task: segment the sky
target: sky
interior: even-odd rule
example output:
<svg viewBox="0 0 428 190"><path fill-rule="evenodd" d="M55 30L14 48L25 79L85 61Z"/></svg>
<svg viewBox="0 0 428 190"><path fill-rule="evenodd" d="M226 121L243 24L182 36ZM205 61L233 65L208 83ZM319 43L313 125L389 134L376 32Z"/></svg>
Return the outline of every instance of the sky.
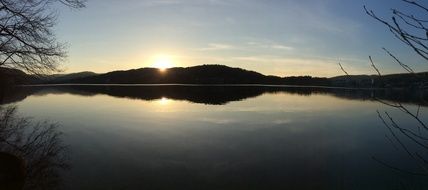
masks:
<svg viewBox="0 0 428 190"><path fill-rule="evenodd" d="M342 64L349 74L376 74L370 66L368 56L371 56L383 74L405 72L381 48L387 48L403 61L417 71L428 71L428 64L399 41L380 23L365 14L363 4L373 10L380 16L386 18L391 18L391 8L415 12L419 11L398 0L120 0L88 0L86 8L75 10L62 6L58 8L58 23L54 29L59 40L68 44L68 58L62 65L62 69L67 73L86 71L101 73L117 70L124 70L155 66L166 59L171 66L184 67L206 64L219 64L253 70L267 75L288 76L307 75L325 77L344 75L337 63Z"/></svg>

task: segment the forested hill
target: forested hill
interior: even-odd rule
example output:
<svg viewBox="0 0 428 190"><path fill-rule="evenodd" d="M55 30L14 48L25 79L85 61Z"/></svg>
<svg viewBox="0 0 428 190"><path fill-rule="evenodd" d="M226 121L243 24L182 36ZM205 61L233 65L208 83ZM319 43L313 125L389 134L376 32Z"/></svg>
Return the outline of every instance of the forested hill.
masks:
<svg viewBox="0 0 428 190"><path fill-rule="evenodd" d="M0 67L0 86L14 85L17 84L31 84L41 82L37 79L39 78L32 75L29 75L20 70L17 69L5 68Z"/></svg>
<svg viewBox="0 0 428 190"><path fill-rule="evenodd" d="M8 69L0 68L0 78L3 83L16 84L255 84L278 85L295 85L318 86L345 87L370 88L375 87L379 88L388 87L398 87L402 88L425 87L428 83L428 73L418 73L394 74L381 76L373 75L363 75L341 76L329 78L325 78L306 76L287 77L267 76L257 72L245 70L240 68L234 68L222 65L203 65L183 68L181 67L172 68L162 71L156 68L145 68L122 71L115 71L103 74L98 74L91 72L86 72L58 75L53 75L45 77L36 77L15 69Z"/></svg>
<svg viewBox="0 0 428 190"><path fill-rule="evenodd" d="M66 83L80 83L103 84L182 84L284 84L307 85L327 85L328 81L327 78L316 78L307 76L299 77L292 77L284 78L276 76L268 76L252 71L245 70L240 68L233 68L221 65L203 65L184 68L180 67L172 68L162 71L156 68L145 68L123 71L118 71L92 76L66 81Z"/></svg>

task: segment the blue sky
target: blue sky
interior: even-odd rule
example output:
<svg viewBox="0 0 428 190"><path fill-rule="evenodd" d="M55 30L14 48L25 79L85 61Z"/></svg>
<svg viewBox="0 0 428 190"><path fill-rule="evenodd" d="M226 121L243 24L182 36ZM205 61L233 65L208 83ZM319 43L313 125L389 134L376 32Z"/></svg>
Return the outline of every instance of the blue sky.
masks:
<svg viewBox="0 0 428 190"><path fill-rule="evenodd" d="M390 8L409 9L408 5L396 0L122 0L88 0L86 9L74 10L64 7L59 8L58 25L54 28L60 41L68 42L69 57L62 67L67 72L75 72L89 70L101 73L116 70L123 70L153 66L158 56L167 56L175 66L188 66L206 64L221 64L258 71L264 74L284 76L298 75L333 76L343 74L337 64L340 60L350 74L374 74L367 57L371 55L383 73L403 72L400 66L396 64L383 52L382 47L388 48L404 61L418 71L427 71L428 64L393 37L385 27L365 14L363 4L375 11L381 16L390 18Z"/></svg>

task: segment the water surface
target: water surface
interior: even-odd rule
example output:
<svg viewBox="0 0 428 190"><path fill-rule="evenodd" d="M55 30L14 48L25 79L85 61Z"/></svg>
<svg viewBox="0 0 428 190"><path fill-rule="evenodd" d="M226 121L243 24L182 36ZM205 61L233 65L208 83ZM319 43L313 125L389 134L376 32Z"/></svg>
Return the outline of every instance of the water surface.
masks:
<svg viewBox="0 0 428 190"><path fill-rule="evenodd" d="M63 189L401 189L428 189L428 177L409 174L403 171L425 173L419 162L409 156L378 116L377 110L383 114L386 110L398 125L417 131L417 121L397 109L379 102L400 102L412 111L417 111L418 105L422 105L419 111L420 119L425 122L428 118L423 93L396 91L277 87L225 86L208 87L194 86L52 86L48 87L22 87L6 93L3 106L17 105L19 114L41 120L56 122L60 125L57 130L63 133L62 138L64 144L68 146L69 169L60 171ZM428 151L410 140L398 130L394 132L411 152L417 152L428 159Z"/></svg>

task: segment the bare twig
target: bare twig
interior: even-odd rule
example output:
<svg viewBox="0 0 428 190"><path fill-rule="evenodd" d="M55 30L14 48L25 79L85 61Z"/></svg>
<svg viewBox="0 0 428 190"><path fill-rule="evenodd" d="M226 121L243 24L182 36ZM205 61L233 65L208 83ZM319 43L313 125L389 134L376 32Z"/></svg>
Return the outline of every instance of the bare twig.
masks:
<svg viewBox="0 0 428 190"><path fill-rule="evenodd" d="M409 66L403 63L395 56L388 50L385 48L381 48L391 57L404 69L408 72L411 73L415 73Z"/></svg>
<svg viewBox="0 0 428 190"><path fill-rule="evenodd" d="M339 65L341 70L348 76L350 76L346 70L344 68L340 62L337 64Z"/></svg>
<svg viewBox="0 0 428 190"><path fill-rule="evenodd" d="M411 152L405 143L399 137L396 133L404 135L405 139L403 139L417 144L425 150L428 150L428 137L426 136L428 129L427 125L421 120L420 105L417 108L416 112L414 113L400 103L392 103L378 100L380 103L399 110L417 122L417 132L415 132L409 128L400 126L387 111L383 115L377 110L378 116L384 125L389 131L394 139L408 155L418 164L419 168L423 169L425 173L414 172L410 172L390 165L374 157L372 158L383 165L398 171L414 175L428 175L428 160L416 151L413 155ZM428 61L428 28L425 26L428 22L428 18L421 18L419 13L417 17L412 13L407 13L396 9L392 9L392 15L390 20L385 19L378 16L373 11L368 9L364 6L366 14L385 25L392 34L396 38L410 48L418 55L425 60ZM395 55L385 48L382 48L388 55L406 71L412 74L419 80L419 87L423 87L423 83L425 80L408 65L399 60ZM428 8L421 3L415 0L400 0L417 10L421 10L426 14L428 14ZM372 66L380 77L380 73L370 56L369 57ZM391 143L396 148L393 140L386 136Z"/></svg>
<svg viewBox="0 0 428 190"><path fill-rule="evenodd" d="M371 63L371 66L374 68L380 78L382 76L379 70L374 63L371 56L369 56L369 59Z"/></svg>

